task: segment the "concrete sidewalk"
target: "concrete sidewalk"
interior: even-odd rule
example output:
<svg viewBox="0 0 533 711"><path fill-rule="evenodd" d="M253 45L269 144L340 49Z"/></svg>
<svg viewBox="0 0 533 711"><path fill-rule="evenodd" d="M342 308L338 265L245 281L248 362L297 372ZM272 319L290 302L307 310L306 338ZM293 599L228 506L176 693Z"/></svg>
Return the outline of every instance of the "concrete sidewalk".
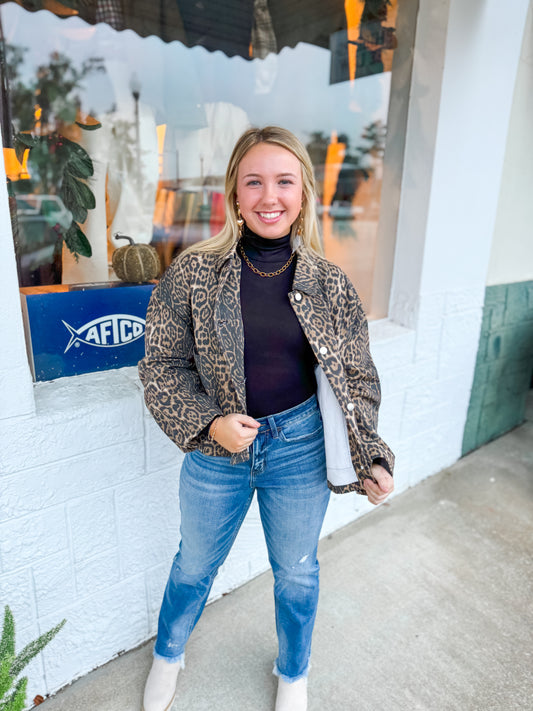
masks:
<svg viewBox="0 0 533 711"><path fill-rule="evenodd" d="M320 542L321 596L313 644L313 663L309 683L309 711L505 711L533 709L533 615L532 603L533 481L533 413L530 407L526 424L460 460L455 465L401 495L379 509ZM276 682L270 671L276 654L271 576L268 572L207 607L187 647L187 669L180 675L174 711L273 711ZM152 643L122 656L71 685L41 706L44 711L139 711L144 681L150 665Z"/></svg>

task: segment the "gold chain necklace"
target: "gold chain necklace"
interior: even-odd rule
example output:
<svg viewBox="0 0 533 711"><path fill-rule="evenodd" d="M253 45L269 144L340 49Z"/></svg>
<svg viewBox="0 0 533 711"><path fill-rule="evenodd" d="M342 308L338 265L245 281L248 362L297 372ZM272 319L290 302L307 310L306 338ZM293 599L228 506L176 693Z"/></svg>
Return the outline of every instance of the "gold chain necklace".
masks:
<svg viewBox="0 0 533 711"><path fill-rule="evenodd" d="M255 273L261 277L265 278L266 277L271 278L279 275L285 271L290 265L294 257L295 253L296 252L292 252L289 259L282 267L277 270L273 272L265 272L261 271L255 267L249 259L244 250L242 244L240 244L239 249L242 256L248 267Z"/></svg>

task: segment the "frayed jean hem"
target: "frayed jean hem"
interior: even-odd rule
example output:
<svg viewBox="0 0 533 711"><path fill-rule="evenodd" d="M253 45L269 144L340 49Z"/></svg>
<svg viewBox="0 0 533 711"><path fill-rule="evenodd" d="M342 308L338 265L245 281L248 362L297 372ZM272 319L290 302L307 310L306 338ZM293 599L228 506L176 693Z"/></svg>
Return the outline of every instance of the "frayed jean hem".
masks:
<svg viewBox="0 0 533 711"><path fill-rule="evenodd" d="M310 667L310 663L304 671L304 672L299 675L294 677L290 677L285 675L281 673L279 669L276 661L274 664L273 672L272 673L276 676L280 678L287 683L293 683L303 678L307 678Z"/></svg>
<svg viewBox="0 0 533 711"><path fill-rule="evenodd" d="M154 649L153 653L153 657L157 659L162 660L168 663L174 663L179 662L181 669L185 669L185 652L179 655L174 657L164 656L158 653Z"/></svg>

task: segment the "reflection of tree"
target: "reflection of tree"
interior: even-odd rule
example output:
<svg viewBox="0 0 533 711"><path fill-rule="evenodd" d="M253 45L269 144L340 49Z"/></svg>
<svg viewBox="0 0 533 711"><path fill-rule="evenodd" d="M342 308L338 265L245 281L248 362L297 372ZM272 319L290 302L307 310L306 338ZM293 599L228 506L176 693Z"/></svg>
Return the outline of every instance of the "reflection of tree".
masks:
<svg viewBox="0 0 533 711"><path fill-rule="evenodd" d="M32 88L24 84L20 78L20 70L24 62L24 56L29 48L16 46L5 44L5 66L6 76L9 88L9 96L8 100L11 105L13 122L16 130L28 130L33 127L34 119L34 93Z"/></svg>
<svg viewBox="0 0 533 711"><path fill-rule="evenodd" d="M80 102L78 95L73 94L74 90L80 88L80 82L83 77L83 72L75 68L68 57L58 52L53 52L50 56L49 64L38 66L37 71L37 79L34 90L36 102L41 111L40 120L41 132L58 129L65 124L70 124L74 122Z"/></svg>
<svg viewBox="0 0 533 711"><path fill-rule="evenodd" d="M344 156L337 180L336 187L332 202L351 203L363 181L367 181L376 169L376 163L382 160L385 146L386 128L382 121L378 119L365 126L360 137L362 143L352 148L349 136L343 133L338 135L337 142L345 146ZM310 140L306 146L314 166L321 172L326 161L330 140L321 130L310 133Z"/></svg>
<svg viewBox="0 0 533 711"><path fill-rule="evenodd" d="M80 102L76 90L80 88L82 80L89 72L97 69L99 60L95 59L86 61L81 69L76 68L66 55L54 51L49 58L49 62L38 66L33 80L26 83L21 79L21 72L27 48L6 44L6 71L9 83L9 99L11 103L14 132L29 131L39 136L64 134L66 128L74 123ZM33 184L27 188L43 193L58 193L64 170L64 152L57 151L56 141L51 139L48 144L42 141L32 146L28 162Z"/></svg>
<svg viewBox="0 0 533 711"><path fill-rule="evenodd" d="M21 77L21 72L27 48L7 44L6 49L6 72L9 85L9 99L11 104L14 127L18 131L37 130L40 134L60 129L63 125L73 123L79 103L79 97L73 92L81 87L81 79L93 68L88 62L79 71L67 56L57 52L51 52L48 63L37 66L34 80L25 84Z"/></svg>
<svg viewBox="0 0 533 711"><path fill-rule="evenodd" d="M385 146L386 131L386 127L381 120L379 120L370 123L363 131L361 138L370 143L370 146L360 146L357 150L363 155L370 155L374 158L383 158Z"/></svg>
<svg viewBox="0 0 533 711"><path fill-rule="evenodd" d="M6 60L5 66L9 89L9 99L12 109L14 127L16 131L34 130L36 122L40 124L41 133L57 130L74 122L80 103L79 97L75 90L82 88L82 80L92 73L106 73L103 57L90 57L83 61L81 68L76 68L68 56L57 52L51 53L47 64L38 65L34 79L25 84L20 76L28 48L5 44Z"/></svg>
<svg viewBox="0 0 533 711"><path fill-rule="evenodd" d="M82 68L82 73L84 76L92 72L106 73L105 61L105 57L90 57L83 61Z"/></svg>
<svg viewBox="0 0 533 711"><path fill-rule="evenodd" d="M382 158L385 146L386 128L380 119L372 122L365 127L360 137L370 145L359 145L350 151L350 140L347 134L341 133L338 137L338 142L344 144L346 149L344 162L359 167L363 167L364 158L369 155L375 158ZM315 166L323 165L326 161L328 146L330 142L330 138L325 135L323 131L316 131L310 133L310 141L305 145L308 151L312 162Z"/></svg>

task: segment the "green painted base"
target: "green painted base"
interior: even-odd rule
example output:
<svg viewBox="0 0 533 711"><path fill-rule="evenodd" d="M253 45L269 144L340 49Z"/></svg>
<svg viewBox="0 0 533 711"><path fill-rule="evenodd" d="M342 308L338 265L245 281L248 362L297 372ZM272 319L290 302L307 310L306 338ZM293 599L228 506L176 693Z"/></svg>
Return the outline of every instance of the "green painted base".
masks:
<svg viewBox="0 0 533 711"><path fill-rule="evenodd" d="M463 441L462 451L463 455L517 426L524 421L527 394L532 384L533 362L533 281L487 287L486 291L482 325L475 372Z"/></svg>

